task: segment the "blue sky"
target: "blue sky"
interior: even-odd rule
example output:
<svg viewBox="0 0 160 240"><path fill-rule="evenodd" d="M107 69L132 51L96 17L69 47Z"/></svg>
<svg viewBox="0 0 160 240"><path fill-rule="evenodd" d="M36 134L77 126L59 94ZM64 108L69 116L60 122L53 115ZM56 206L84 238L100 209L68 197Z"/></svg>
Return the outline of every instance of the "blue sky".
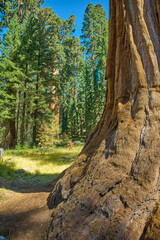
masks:
<svg viewBox="0 0 160 240"><path fill-rule="evenodd" d="M107 14L107 19L109 19L109 0L78 0L80 1L72 0L45 0L45 7L51 7L55 13L56 14L60 17L65 20L69 18L70 15L74 14L76 17L76 26L77 24L75 35L79 37L81 34L81 30L83 19L84 14L86 7L88 4L89 3L93 3L91 4L95 5L99 3L102 5Z"/></svg>

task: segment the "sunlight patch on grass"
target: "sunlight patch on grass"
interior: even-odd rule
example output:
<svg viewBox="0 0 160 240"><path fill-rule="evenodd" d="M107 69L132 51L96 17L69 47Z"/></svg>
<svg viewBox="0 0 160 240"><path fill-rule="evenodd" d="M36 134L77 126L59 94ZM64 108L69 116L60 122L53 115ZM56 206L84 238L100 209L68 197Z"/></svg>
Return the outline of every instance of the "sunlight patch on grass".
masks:
<svg viewBox="0 0 160 240"><path fill-rule="evenodd" d="M12 166L8 168L13 170L24 169L28 169L27 172L33 175L43 175L58 174L60 173L71 165L76 159L82 148L82 146L74 146L71 150L67 147L59 147L54 150L50 152L44 152L30 149L27 151L20 151L14 150L6 151L4 155L4 162L11 161L12 165Z"/></svg>
<svg viewBox="0 0 160 240"><path fill-rule="evenodd" d="M42 151L38 149L18 150L6 150L3 156L3 159L0 159L0 209L2 206L2 202L5 206L5 201L13 197L17 196L17 197L21 196L24 189L28 189L43 184L51 182L64 170L70 166L77 158L78 155L82 149L82 146L74 146L71 150L67 147L58 147L55 149L47 151Z"/></svg>

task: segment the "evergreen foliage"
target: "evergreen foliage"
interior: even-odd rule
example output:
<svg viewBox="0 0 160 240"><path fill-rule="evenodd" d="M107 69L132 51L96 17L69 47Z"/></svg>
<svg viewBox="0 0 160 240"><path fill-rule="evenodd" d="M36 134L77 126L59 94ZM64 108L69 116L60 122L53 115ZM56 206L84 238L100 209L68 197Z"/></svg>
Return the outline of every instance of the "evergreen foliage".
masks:
<svg viewBox="0 0 160 240"><path fill-rule="evenodd" d="M87 135L89 134L95 125L98 121L102 113L105 100L105 82L104 78L106 61L108 42L108 25L105 12L102 6L98 3L95 7L93 4L89 3L85 11L83 24L82 31L82 43L86 58L85 84L85 104L86 102L85 111L85 119Z"/></svg>
<svg viewBox="0 0 160 240"><path fill-rule="evenodd" d="M56 142L57 139L58 141L59 135L59 127L56 122L57 121L52 121L52 123L50 124L45 123L47 122L42 123L42 124L38 131L36 141L37 139L38 145L38 147L43 149L48 148L53 148L53 147Z"/></svg>
<svg viewBox="0 0 160 240"><path fill-rule="evenodd" d="M106 59L108 32L108 26L105 12L100 4L94 5L88 4L85 12L82 33L82 43L79 38L74 36L75 28L75 16L71 15L68 20L63 20L55 14L51 8L42 8L43 0L26 0L22 1L14 0L9 1L2 1L0 5L1 23L0 28L6 28L7 32L3 34L3 38L0 43L0 138L1 146L5 148L13 148L17 143L31 145L37 144L41 141L39 138L43 125L50 126L58 124L62 135L65 134L70 138L85 138L91 131L99 119L101 114L105 96L105 87L104 72ZM55 123L55 117L57 122Z"/></svg>

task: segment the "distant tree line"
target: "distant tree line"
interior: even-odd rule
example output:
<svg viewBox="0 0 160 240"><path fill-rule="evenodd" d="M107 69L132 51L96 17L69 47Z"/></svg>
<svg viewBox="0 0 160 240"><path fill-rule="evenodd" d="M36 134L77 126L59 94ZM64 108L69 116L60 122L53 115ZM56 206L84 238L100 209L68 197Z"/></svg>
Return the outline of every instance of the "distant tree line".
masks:
<svg viewBox="0 0 160 240"><path fill-rule="evenodd" d="M105 87L104 72L106 61L108 37L108 25L105 12L103 8L99 3L94 7L91 3L87 6L84 17L81 40L74 36L75 26L75 16L71 15L68 20L63 20L55 14L51 8L43 8L43 0L9 0L0 3L0 11L1 21L0 26L3 31L0 44L0 138L1 146L5 148L13 148L17 143L30 145L37 144L37 137L44 124L57 124L59 127L61 135L65 134L71 138L86 138L97 122L103 110L103 106L105 101Z"/></svg>

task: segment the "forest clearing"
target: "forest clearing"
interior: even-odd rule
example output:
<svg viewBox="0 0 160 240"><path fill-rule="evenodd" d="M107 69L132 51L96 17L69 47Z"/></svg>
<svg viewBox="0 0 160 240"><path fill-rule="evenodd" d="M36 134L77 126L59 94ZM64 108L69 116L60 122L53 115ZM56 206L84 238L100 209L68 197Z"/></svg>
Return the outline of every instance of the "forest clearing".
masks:
<svg viewBox="0 0 160 240"><path fill-rule="evenodd" d="M25 239L45 239L46 232L50 221L50 217L51 213L48 209L46 199L53 186L55 178L75 161L83 146L75 146L71 148L67 147L58 147L49 151L41 151L38 149L30 149L10 150L6 151L3 157L0 161L0 234L10 239L20 240ZM41 223L42 229L37 223L36 218L41 219Z"/></svg>

